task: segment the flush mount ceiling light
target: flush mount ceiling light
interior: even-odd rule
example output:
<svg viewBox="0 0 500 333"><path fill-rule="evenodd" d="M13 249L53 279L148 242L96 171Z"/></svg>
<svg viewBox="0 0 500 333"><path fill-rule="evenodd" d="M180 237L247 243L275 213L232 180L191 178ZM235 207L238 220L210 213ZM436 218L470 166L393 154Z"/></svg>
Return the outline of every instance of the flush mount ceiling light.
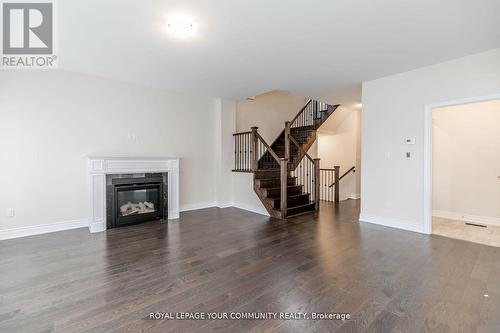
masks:
<svg viewBox="0 0 500 333"><path fill-rule="evenodd" d="M188 38L194 36L198 28L196 23L192 18L187 15L182 14L173 15L168 17L166 24L166 29L168 33L175 37L180 38Z"/></svg>

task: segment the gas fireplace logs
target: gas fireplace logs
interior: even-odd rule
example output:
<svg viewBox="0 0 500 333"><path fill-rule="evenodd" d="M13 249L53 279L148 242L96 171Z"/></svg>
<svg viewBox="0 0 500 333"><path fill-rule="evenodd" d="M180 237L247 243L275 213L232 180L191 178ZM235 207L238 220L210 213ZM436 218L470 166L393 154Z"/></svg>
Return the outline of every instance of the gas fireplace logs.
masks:
<svg viewBox="0 0 500 333"><path fill-rule="evenodd" d="M145 202L134 203L128 202L128 203L121 206L120 207L120 211L122 215L123 216L127 216L135 214L142 214L155 212L154 205L153 203L145 201Z"/></svg>

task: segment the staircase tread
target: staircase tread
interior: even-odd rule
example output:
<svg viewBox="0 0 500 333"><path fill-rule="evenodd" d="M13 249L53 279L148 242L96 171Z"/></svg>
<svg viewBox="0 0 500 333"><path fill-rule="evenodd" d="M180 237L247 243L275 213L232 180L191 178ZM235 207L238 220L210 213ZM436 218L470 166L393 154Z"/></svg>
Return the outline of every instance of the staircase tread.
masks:
<svg viewBox="0 0 500 333"><path fill-rule="evenodd" d="M282 188L280 187L282 186L278 186L274 187L264 188L267 190L274 190ZM293 184L295 185L287 185L288 188L293 187L299 187L303 185L299 185Z"/></svg>
<svg viewBox="0 0 500 333"><path fill-rule="evenodd" d="M280 190L281 188L281 186L275 186L273 187L262 187L263 190L270 191ZM301 187L303 185L288 185L287 188L297 187ZM290 194L289 198L291 196Z"/></svg>
<svg viewBox="0 0 500 333"><path fill-rule="evenodd" d="M301 215L312 213L315 211L314 203L312 203L308 205L312 205L312 209L304 211L299 213L293 214L288 215L287 218L290 218L295 217Z"/></svg>
<svg viewBox="0 0 500 333"><path fill-rule="evenodd" d="M287 195L287 198L297 197L302 196L311 195L308 193L303 193L299 194ZM267 196L267 198L271 200L275 200L280 199L280 195L276 196Z"/></svg>
<svg viewBox="0 0 500 333"><path fill-rule="evenodd" d="M302 193L304 190L304 186L296 183L297 177L292 177L288 176L297 166L304 157L300 148L304 149L317 139L317 131L322 124L332 115L339 105L328 105L321 103L316 108L318 113L313 115L306 112L307 121L290 128L290 132L297 144L290 144L290 156L287 167L287 200L289 204L287 210L288 216L295 216L316 211L316 204L311 199L312 193ZM285 128L270 146L273 152L269 151L265 151L258 161L257 170L254 170L254 188L262 202L265 203L267 209L272 216L280 216L279 208L272 208L280 206L281 190L281 172L280 167L281 161L276 161L271 155L277 156L281 159L286 155L285 150L288 144L285 140L285 134L286 130Z"/></svg>
<svg viewBox="0 0 500 333"><path fill-rule="evenodd" d="M258 180L268 181L275 180L280 180L280 177L275 177L273 178L259 178ZM293 176L295 177L288 177L288 179L295 179L298 177Z"/></svg>
<svg viewBox="0 0 500 333"><path fill-rule="evenodd" d="M314 202L310 202L306 204L299 204L301 205L287 207L287 210L293 209L300 208L312 205L314 205Z"/></svg>

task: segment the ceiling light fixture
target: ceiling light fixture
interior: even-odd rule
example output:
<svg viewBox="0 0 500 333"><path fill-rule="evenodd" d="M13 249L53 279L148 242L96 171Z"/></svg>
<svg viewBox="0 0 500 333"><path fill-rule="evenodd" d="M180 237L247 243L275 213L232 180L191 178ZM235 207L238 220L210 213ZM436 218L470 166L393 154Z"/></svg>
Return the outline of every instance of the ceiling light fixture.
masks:
<svg viewBox="0 0 500 333"><path fill-rule="evenodd" d="M178 38L188 38L194 36L198 28L197 24L195 23L193 19L186 15L182 14L178 14L176 15L170 16L167 20L166 24L167 32Z"/></svg>

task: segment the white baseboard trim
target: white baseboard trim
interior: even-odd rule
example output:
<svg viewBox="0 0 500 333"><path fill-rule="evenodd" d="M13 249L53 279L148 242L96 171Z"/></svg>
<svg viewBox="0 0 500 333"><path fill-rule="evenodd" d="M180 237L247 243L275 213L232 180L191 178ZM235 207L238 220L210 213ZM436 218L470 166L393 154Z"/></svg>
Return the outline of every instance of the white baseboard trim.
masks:
<svg viewBox="0 0 500 333"><path fill-rule="evenodd" d="M40 225L14 228L0 230L0 240L4 240L30 236L79 228L88 228L91 233L104 231L106 228L103 221L89 225L87 219L79 219L75 220L65 221ZM223 203L213 202L208 202L204 203L181 205L181 212L189 211L207 208L216 207L223 208L234 207L242 209L266 216L270 216L265 209L244 204L238 204L230 202Z"/></svg>
<svg viewBox="0 0 500 333"><path fill-rule="evenodd" d="M358 200L360 199L360 194L356 194L352 193L354 194L349 195L348 199L349 197L349 199Z"/></svg>
<svg viewBox="0 0 500 333"><path fill-rule="evenodd" d="M89 231L91 233L103 232L106 231L107 227L105 222L103 221L99 222L95 222L88 225Z"/></svg>
<svg viewBox="0 0 500 333"><path fill-rule="evenodd" d="M217 202L216 206L219 208L225 208L234 207L233 203L231 202Z"/></svg>
<svg viewBox="0 0 500 333"><path fill-rule="evenodd" d="M207 202L205 203L193 204L181 205L181 212L185 212L195 210L208 208L215 207L222 208L226 208L233 207L245 210L259 214L269 216L267 212L264 207L257 207L241 203L227 202Z"/></svg>
<svg viewBox="0 0 500 333"><path fill-rule="evenodd" d="M424 233L423 228L423 224L417 224L407 221L403 221L398 219L388 218L361 213L358 221L362 222L380 225L388 227L394 228L420 233Z"/></svg>
<svg viewBox="0 0 500 333"><path fill-rule="evenodd" d="M260 207L255 206L246 204L244 203L233 203L232 206L233 207L241 209L252 212L258 214L266 216L270 216L266 209L265 210L264 206Z"/></svg>
<svg viewBox="0 0 500 333"><path fill-rule="evenodd" d="M500 218L475 215L464 213L451 212L439 210L433 210L432 213L433 217L443 218L447 219L468 222L491 225L500 226Z"/></svg>
<svg viewBox="0 0 500 333"><path fill-rule="evenodd" d="M0 230L0 240L4 240L16 238L36 235L48 233L73 229L79 228L88 227L88 223L87 219L80 219L78 220L65 221L47 224L15 228Z"/></svg>
<svg viewBox="0 0 500 333"><path fill-rule="evenodd" d="M205 203L187 204L181 205L180 210L180 212L183 212L195 210L209 208L218 206L216 202L203 202Z"/></svg>

